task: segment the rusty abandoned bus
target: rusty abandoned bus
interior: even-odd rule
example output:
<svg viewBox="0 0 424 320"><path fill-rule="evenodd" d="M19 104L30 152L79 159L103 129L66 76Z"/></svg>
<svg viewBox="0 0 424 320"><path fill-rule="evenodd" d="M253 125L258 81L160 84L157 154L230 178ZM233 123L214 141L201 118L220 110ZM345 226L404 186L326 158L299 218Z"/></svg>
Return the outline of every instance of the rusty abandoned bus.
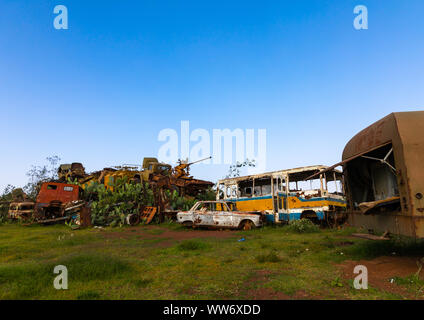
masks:
<svg viewBox="0 0 424 320"><path fill-rule="evenodd" d="M342 173L336 169L328 170L327 166L318 165L279 171L241 177L229 178L218 181L217 188L217 200L235 201L238 211L260 211L266 215L267 221L278 223L304 218L322 222L325 221L331 224L344 220L346 204L343 192ZM327 172L309 180L308 177L323 170Z"/></svg>
<svg viewBox="0 0 424 320"><path fill-rule="evenodd" d="M342 157L342 161L326 169L331 170L339 166L343 167L345 187L347 202L348 220L351 225L379 232L385 232L417 238L424 238L424 114L424 110L414 112L406 112L392 113L363 130L353 137L345 146ZM326 174L324 169L320 174Z"/></svg>

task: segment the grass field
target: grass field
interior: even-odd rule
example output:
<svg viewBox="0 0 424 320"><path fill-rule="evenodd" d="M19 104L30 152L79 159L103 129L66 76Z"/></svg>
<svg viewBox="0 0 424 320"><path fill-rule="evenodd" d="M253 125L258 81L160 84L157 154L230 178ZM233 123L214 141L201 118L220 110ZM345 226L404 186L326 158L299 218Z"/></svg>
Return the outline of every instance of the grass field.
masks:
<svg viewBox="0 0 424 320"><path fill-rule="evenodd" d="M339 267L349 261L371 261L376 258L395 255L399 259L409 259L413 265L416 258L424 256L424 244L415 242L373 241L354 238L349 235L355 230L347 228L339 230L322 229L315 233L299 234L286 227L266 227L250 231L217 231L185 229L178 225L171 224L117 228L73 230L64 225L26 227L14 224L0 226L0 299L405 299L423 298L424 281L413 275L414 268L399 269L392 283L385 279L390 286L374 285L371 277L368 291L353 289L354 272ZM54 275L53 270L56 265L67 266L69 274L69 290L56 290L53 286Z"/></svg>

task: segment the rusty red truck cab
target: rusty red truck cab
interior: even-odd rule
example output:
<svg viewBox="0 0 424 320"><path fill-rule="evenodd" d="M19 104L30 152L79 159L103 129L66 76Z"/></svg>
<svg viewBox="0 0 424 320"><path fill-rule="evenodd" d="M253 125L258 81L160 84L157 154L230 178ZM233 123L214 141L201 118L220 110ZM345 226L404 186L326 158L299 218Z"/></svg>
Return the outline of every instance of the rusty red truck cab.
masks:
<svg viewBox="0 0 424 320"><path fill-rule="evenodd" d="M63 209L64 205L73 201L79 200L81 193L81 189L78 185L54 182L46 182L42 184L36 200L35 210L36 218L41 219L52 219L63 216Z"/></svg>

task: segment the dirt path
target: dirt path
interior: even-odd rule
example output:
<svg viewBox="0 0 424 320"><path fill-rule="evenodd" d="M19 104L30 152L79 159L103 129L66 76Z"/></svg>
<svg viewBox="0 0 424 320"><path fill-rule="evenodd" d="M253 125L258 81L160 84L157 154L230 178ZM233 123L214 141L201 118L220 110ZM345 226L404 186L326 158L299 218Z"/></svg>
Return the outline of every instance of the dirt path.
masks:
<svg viewBox="0 0 424 320"><path fill-rule="evenodd" d="M276 273L269 270L259 270L251 277L246 281L245 285L247 289L246 294L246 299L253 300L308 300L319 299L319 297L315 297L310 295L304 290L300 290L296 291L293 295L289 295L285 293L275 290L271 288L267 288L261 287L257 288L256 285L261 284L268 282L270 277L272 277Z"/></svg>
<svg viewBox="0 0 424 320"><path fill-rule="evenodd" d="M183 240L209 238L217 238L222 239L236 237L236 231L224 230L223 231L217 230L211 230L203 229L201 230L189 229L177 231L158 226L150 225L149 226L139 227L130 227L126 228L121 231L105 231L101 234L108 239L126 239L134 237L141 239L163 240L154 245L158 247L166 247L171 246L177 242Z"/></svg>
<svg viewBox="0 0 424 320"><path fill-rule="evenodd" d="M337 266L342 272L345 279L352 279L356 276L353 272L355 266L360 265L366 266L368 270L368 281L371 286L388 292L401 295L403 297L410 299L415 299L416 297L405 289L405 288L398 285L395 281L391 282L394 277L401 277L403 278L414 274L419 270L416 263L419 258L413 257L381 256L372 260L366 260L354 261L348 260ZM420 275L420 279L424 279L422 272Z"/></svg>

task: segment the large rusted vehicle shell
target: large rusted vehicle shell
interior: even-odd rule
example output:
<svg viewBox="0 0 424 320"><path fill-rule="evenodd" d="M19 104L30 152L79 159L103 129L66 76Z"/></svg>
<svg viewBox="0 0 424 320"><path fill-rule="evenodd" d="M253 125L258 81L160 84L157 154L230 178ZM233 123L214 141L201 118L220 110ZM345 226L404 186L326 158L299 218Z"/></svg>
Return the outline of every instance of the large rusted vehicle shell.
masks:
<svg viewBox="0 0 424 320"><path fill-rule="evenodd" d="M71 179L71 180L84 178L86 175L84 166L80 163L74 163L70 164L63 164L59 166L58 171L58 177L60 181L65 182L69 179Z"/></svg>
<svg viewBox="0 0 424 320"><path fill-rule="evenodd" d="M390 232L396 234L419 238L424 238L424 110L415 112L406 112L392 113L363 130L356 135L347 143L342 156L343 161L335 165L343 165L346 193L350 223L355 226L382 232Z"/></svg>
<svg viewBox="0 0 424 320"><path fill-rule="evenodd" d="M54 182L46 182L42 184L36 200L34 216L35 220L39 220L52 219L64 216L65 212L64 210L66 205L74 201L80 200L80 195L81 191L79 186L71 184L60 183Z"/></svg>

